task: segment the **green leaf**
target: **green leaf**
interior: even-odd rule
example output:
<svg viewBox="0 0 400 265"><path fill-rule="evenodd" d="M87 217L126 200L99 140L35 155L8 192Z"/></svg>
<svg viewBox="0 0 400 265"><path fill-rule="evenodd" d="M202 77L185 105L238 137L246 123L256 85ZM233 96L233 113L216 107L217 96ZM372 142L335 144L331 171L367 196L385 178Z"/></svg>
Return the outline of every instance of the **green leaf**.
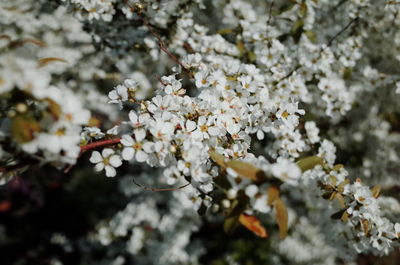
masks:
<svg viewBox="0 0 400 265"><path fill-rule="evenodd" d="M235 216L232 216L225 219L224 222L223 226L225 233L229 235L233 233L236 228L238 227L239 223L239 215Z"/></svg>

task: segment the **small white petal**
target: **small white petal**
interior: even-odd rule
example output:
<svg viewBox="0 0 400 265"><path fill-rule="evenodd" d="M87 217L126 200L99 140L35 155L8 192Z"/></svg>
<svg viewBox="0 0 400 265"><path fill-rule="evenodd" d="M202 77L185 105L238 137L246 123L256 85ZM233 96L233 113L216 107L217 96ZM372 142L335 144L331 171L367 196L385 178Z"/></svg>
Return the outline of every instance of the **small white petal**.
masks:
<svg viewBox="0 0 400 265"><path fill-rule="evenodd" d="M150 142L146 142L142 145L142 149L147 153L152 153L153 151L153 147L154 143Z"/></svg>
<svg viewBox="0 0 400 265"><path fill-rule="evenodd" d="M237 134L240 130L240 126L237 124L233 124L227 127L227 131L232 135L233 134Z"/></svg>
<svg viewBox="0 0 400 265"><path fill-rule="evenodd" d="M220 131L217 127L213 126L214 127L209 127L208 129L208 133L212 136L218 136L220 132Z"/></svg>
<svg viewBox="0 0 400 265"><path fill-rule="evenodd" d="M251 198L255 196L255 195L258 191L258 187L256 185L252 184L253 185L248 185L250 186L246 187L245 192L246 195Z"/></svg>
<svg viewBox="0 0 400 265"><path fill-rule="evenodd" d="M121 137L121 142L120 140L121 144L123 144L125 146L131 146L135 143L134 142L133 138L129 135L126 134Z"/></svg>
<svg viewBox="0 0 400 265"><path fill-rule="evenodd" d="M263 140L264 138L264 132L260 130L258 130L257 133L257 139L259 140Z"/></svg>
<svg viewBox="0 0 400 265"><path fill-rule="evenodd" d="M98 163L102 161L103 159L101 155L98 151L93 151L95 152L92 152L90 159L89 159L91 163Z"/></svg>
<svg viewBox="0 0 400 265"><path fill-rule="evenodd" d="M104 164L103 163L99 163L95 165L94 170L98 172L104 169Z"/></svg>
<svg viewBox="0 0 400 265"><path fill-rule="evenodd" d="M106 166L105 169L107 178L108 177L114 177L116 175L116 171L115 168L114 168L110 166Z"/></svg>
<svg viewBox="0 0 400 265"><path fill-rule="evenodd" d="M138 162L145 162L148 156L146 153L141 150L139 150L136 152L136 156L135 157Z"/></svg>
<svg viewBox="0 0 400 265"><path fill-rule="evenodd" d="M186 122L186 127L187 131L191 131L190 132L196 129L196 123L194 121L188 120Z"/></svg>
<svg viewBox="0 0 400 265"><path fill-rule="evenodd" d="M109 163L114 167L118 167L122 165L122 161L120 156L118 155L112 155L109 160Z"/></svg>
<svg viewBox="0 0 400 265"><path fill-rule="evenodd" d="M102 154L103 157L106 158L112 155L113 153L114 155L114 150L110 148L105 148L107 149L103 149Z"/></svg>
<svg viewBox="0 0 400 265"><path fill-rule="evenodd" d="M112 100L117 100L119 96L118 95L116 91L114 90L113 90L109 92L108 97Z"/></svg>
<svg viewBox="0 0 400 265"><path fill-rule="evenodd" d="M123 149L122 154L122 158L125 160L130 160L134 157L135 151L132 147L127 147Z"/></svg>
<svg viewBox="0 0 400 265"><path fill-rule="evenodd" d="M137 123L138 121L138 116L135 111L130 111L129 114L129 118L132 123Z"/></svg>
<svg viewBox="0 0 400 265"><path fill-rule="evenodd" d="M146 131L143 129L136 129L134 132L135 137L136 141L137 141L141 142L144 138L145 140L146 135Z"/></svg>

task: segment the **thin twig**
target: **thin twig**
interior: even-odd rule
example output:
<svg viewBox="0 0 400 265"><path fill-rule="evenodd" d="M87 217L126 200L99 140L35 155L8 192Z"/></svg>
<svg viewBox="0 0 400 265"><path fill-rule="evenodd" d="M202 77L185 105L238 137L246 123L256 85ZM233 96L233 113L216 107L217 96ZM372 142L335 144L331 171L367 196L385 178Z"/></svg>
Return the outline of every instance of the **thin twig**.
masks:
<svg viewBox="0 0 400 265"><path fill-rule="evenodd" d="M326 47L330 47L331 45L334 41L336 39L344 32L354 23L360 18L357 17L353 19L343 28L330 39L327 44Z"/></svg>
<svg viewBox="0 0 400 265"><path fill-rule="evenodd" d="M358 21L359 18L357 17L353 19L349 22L349 23L333 36L327 43L325 47L321 48L320 52L319 53L319 57L318 57L319 59L321 55L324 50L331 46L334 41L343 33L354 23ZM300 66L302 65L298 65L285 76L278 81L278 83L288 78L295 72L302 67Z"/></svg>
<svg viewBox="0 0 400 265"><path fill-rule="evenodd" d="M81 150L80 152L81 154L89 150L90 150L103 146L107 146L116 144L120 142L121 138L116 138L114 139L110 139L97 141L86 145L81 146Z"/></svg>
<svg viewBox="0 0 400 265"><path fill-rule="evenodd" d="M163 41L159 35L157 34L152 26L143 15L139 12L137 14L139 18L139 19L147 28L151 34L152 35L157 39L159 48L164 52L175 62L180 65L183 70L189 75L191 75L191 73L189 69L171 52L167 49ZM128 3L127 3L130 8L134 10L136 9Z"/></svg>
<svg viewBox="0 0 400 265"><path fill-rule="evenodd" d="M134 178L133 179L133 183L139 187L145 190L150 191L158 192L169 191L174 191L182 189L191 184L189 183L185 184L181 186L174 188L157 188L147 187L143 185L136 182Z"/></svg>
<svg viewBox="0 0 400 265"><path fill-rule="evenodd" d="M154 30L148 22L147 20L141 17L141 19L144 25L146 25L146 26L151 34L156 38L158 42L159 48L163 51L174 61L179 64L186 73L190 74L190 70L173 54L167 49L164 43L161 38Z"/></svg>
<svg viewBox="0 0 400 265"><path fill-rule="evenodd" d="M269 27L272 20L272 12L274 4L274 0L272 0L271 4L270 4L268 17L267 24L267 30L268 32L268 27Z"/></svg>

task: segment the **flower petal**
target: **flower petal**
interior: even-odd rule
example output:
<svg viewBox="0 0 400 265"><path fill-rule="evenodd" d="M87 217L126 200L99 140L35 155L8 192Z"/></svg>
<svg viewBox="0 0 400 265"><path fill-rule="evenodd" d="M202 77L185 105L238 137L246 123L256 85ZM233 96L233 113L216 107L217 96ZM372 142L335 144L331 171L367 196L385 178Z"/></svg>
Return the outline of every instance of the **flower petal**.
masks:
<svg viewBox="0 0 400 265"><path fill-rule="evenodd" d="M116 175L116 171L115 168L114 168L110 166L106 166L105 169L107 178L108 177L114 177Z"/></svg>
<svg viewBox="0 0 400 265"><path fill-rule="evenodd" d="M122 161L120 156L118 155L112 155L109 160L109 163L114 167L118 167L122 165Z"/></svg>
<svg viewBox="0 0 400 265"><path fill-rule="evenodd" d="M99 163L95 165L94 170L98 172L103 170L104 168L104 164L103 163Z"/></svg>
<svg viewBox="0 0 400 265"><path fill-rule="evenodd" d="M136 156L135 157L138 162L145 162L148 156L146 153L141 150L139 150L136 152Z"/></svg>
<svg viewBox="0 0 400 265"><path fill-rule="evenodd" d="M98 151L93 151L89 160L90 160L91 163L98 163L102 161L103 159L101 155Z"/></svg>
<svg viewBox="0 0 400 265"><path fill-rule="evenodd" d="M131 146L135 143L134 142L133 138L129 135L125 134L126 135L122 135L121 140L120 142L125 146Z"/></svg>
<svg viewBox="0 0 400 265"><path fill-rule="evenodd" d="M104 150L103 148L102 154L103 158L106 158L112 155L113 153L114 155L114 150L110 148L105 148Z"/></svg>
<svg viewBox="0 0 400 265"><path fill-rule="evenodd" d="M135 151L132 147L127 147L123 149L122 154L122 158L125 160L130 160L134 157Z"/></svg>
<svg viewBox="0 0 400 265"><path fill-rule="evenodd" d="M135 140L141 142L144 138L145 140L146 135L146 131L143 129L136 129L135 131L134 129Z"/></svg>

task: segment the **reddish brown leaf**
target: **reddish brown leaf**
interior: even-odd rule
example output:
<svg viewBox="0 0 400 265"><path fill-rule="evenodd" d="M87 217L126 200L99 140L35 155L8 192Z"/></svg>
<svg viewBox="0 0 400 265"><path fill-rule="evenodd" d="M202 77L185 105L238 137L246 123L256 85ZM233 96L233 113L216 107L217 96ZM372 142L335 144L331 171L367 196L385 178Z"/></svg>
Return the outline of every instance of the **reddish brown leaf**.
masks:
<svg viewBox="0 0 400 265"><path fill-rule="evenodd" d="M262 238L266 238L268 235L266 230L257 217L245 214L241 214L239 218L239 222L249 230L251 231L258 236Z"/></svg>

